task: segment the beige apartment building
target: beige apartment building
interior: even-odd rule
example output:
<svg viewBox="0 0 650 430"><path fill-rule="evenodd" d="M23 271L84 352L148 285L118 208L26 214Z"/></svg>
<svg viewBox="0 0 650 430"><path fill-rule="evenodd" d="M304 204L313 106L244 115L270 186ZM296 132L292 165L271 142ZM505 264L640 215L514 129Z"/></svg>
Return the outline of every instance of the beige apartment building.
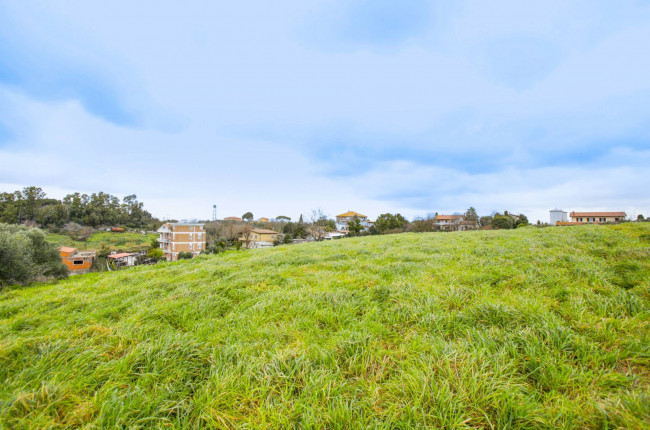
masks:
<svg viewBox="0 0 650 430"><path fill-rule="evenodd" d="M158 241L166 259L169 261L177 261L179 252L190 252L195 256L206 249L206 236L204 224L194 223L164 223L157 231L160 235Z"/></svg>

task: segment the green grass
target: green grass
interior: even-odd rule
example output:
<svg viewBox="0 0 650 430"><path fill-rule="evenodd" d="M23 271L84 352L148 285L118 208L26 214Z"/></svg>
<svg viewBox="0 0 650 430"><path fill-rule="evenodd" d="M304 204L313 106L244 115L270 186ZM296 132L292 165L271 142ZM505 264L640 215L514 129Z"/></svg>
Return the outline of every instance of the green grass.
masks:
<svg viewBox="0 0 650 430"><path fill-rule="evenodd" d="M343 428L647 428L650 418L650 226L629 224L615 227L594 226L437 234L407 234L361 238L222 254L117 272L81 275L59 283L0 291L0 424L3 428L90 427L148 428L152 427Z"/></svg>
<svg viewBox="0 0 650 430"><path fill-rule="evenodd" d="M48 241L58 246L65 246L74 247L83 250L99 250L102 244L106 244L112 251L124 250L133 251L145 250L150 246L152 238L157 238L159 235L152 234L142 235L141 233L131 232L114 233L112 232L95 232L85 241L76 241L66 235L60 234L48 233L46 237Z"/></svg>

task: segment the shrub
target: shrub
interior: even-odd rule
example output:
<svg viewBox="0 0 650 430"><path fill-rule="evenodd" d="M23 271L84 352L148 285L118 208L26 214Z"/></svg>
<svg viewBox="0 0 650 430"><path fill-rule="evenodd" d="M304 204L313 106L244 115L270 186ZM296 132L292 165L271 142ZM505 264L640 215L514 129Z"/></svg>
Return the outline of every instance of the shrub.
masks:
<svg viewBox="0 0 650 430"><path fill-rule="evenodd" d="M178 260L187 259L191 259L193 256L192 252L186 251L184 251L179 253L177 258Z"/></svg>
<svg viewBox="0 0 650 430"><path fill-rule="evenodd" d="M57 248L45 240L45 235L40 229L0 224L0 285L19 284L26 284L43 278L62 278L67 276L68 271L61 261Z"/></svg>

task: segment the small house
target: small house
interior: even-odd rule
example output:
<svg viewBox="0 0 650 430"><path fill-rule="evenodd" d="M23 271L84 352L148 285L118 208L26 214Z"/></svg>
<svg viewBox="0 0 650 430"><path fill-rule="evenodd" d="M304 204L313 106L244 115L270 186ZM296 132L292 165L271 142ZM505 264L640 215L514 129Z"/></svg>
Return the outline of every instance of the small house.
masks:
<svg viewBox="0 0 650 430"><path fill-rule="evenodd" d="M275 231L267 229L252 229L251 231L239 233L239 240L244 248L257 248L264 247L273 246L275 241L278 239L278 233Z"/></svg>
<svg viewBox="0 0 650 430"><path fill-rule="evenodd" d="M59 249L62 262L66 266L72 274L80 274L89 272L92 265L96 258L96 251L78 251L78 249L70 247L62 247Z"/></svg>
<svg viewBox="0 0 650 430"><path fill-rule="evenodd" d="M585 223L619 223L625 220L627 216L625 212L575 212L571 211L570 215L572 222Z"/></svg>
<svg viewBox="0 0 650 430"><path fill-rule="evenodd" d="M130 253L116 253L107 256L109 262L113 263L116 268L121 267L127 267L134 266L136 262L136 254Z"/></svg>
<svg viewBox="0 0 650 430"><path fill-rule="evenodd" d="M463 215L436 215L434 219L435 223L441 230L448 231L455 231L459 230L459 226L464 219Z"/></svg>

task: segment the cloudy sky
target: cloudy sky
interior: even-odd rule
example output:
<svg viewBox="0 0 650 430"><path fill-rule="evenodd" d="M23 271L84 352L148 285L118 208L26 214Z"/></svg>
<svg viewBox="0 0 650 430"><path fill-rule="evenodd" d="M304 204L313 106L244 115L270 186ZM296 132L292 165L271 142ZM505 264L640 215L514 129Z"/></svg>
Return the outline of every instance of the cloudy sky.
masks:
<svg viewBox="0 0 650 430"><path fill-rule="evenodd" d="M119 196L135 193L155 216L182 218L210 218L215 203L220 217L253 212L255 216L298 215L319 207L330 216L351 209L374 217L389 210L413 217L433 212L453 213L474 205L481 215L505 209L545 221L553 206L569 210L626 210L629 214L650 213L650 1L390 1L382 0L278 1L19 1L0 0L0 191L36 184L56 198L73 191L92 192L101 190Z"/></svg>

